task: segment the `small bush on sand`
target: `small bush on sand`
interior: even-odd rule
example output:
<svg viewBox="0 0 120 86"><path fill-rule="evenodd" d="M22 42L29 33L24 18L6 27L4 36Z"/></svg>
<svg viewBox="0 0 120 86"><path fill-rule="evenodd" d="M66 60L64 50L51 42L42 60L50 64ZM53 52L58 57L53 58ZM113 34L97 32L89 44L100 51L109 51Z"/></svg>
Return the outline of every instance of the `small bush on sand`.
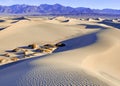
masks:
<svg viewBox="0 0 120 86"><path fill-rule="evenodd" d="M65 44L60 42L60 43L55 44L56 47L62 47L67 46Z"/></svg>
<svg viewBox="0 0 120 86"><path fill-rule="evenodd" d="M9 53L5 53L4 55L3 53L3 56L8 57L10 57L10 54Z"/></svg>
<svg viewBox="0 0 120 86"><path fill-rule="evenodd" d="M51 44L47 44L42 47L48 49L51 48L55 48L56 46Z"/></svg>
<svg viewBox="0 0 120 86"><path fill-rule="evenodd" d="M11 51L13 52L18 52L23 50L20 48L16 48Z"/></svg>
<svg viewBox="0 0 120 86"><path fill-rule="evenodd" d="M39 45L34 43L34 44L29 45L27 46L33 49L35 49L39 48Z"/></svg>
<svg viewBox="0 0 120 86"><path fill-rule="evenodd" d="M16 57L9 58L13 61L18 61L20 59L17 57Z"/></svg>

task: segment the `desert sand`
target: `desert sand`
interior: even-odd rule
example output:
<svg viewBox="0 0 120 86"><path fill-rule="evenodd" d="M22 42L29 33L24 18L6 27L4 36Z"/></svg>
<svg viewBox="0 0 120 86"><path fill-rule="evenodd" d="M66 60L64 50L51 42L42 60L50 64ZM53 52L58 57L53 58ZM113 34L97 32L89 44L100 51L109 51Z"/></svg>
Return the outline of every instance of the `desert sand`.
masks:
<svg viewBox="0 0 120 86"><path fill-rule="evenodd" d="M90 18L88 19L72 18L60 16L61 17L27 17L23 18L5 17L1 17L0 28L1 28L0 33L0 85L3 86L120 86L120 53L120 29L120 22L117 20L113 20L98 18L94 19ZM66 45L59 47L54 46L56 43L62 43ZM47 48L50 43L49 49L44 49L46 44ZM42 53L36 50L41 50L42 47ZM30 44L35 45L31 48Z"/></svg>

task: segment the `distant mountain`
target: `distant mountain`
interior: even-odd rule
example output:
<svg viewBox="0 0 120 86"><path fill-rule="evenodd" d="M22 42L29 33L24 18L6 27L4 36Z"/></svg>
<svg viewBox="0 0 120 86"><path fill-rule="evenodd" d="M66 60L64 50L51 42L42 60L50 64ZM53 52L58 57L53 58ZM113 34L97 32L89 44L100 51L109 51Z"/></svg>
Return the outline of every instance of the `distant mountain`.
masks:
<svg viewBox="0 0 120 86"><path fill-rule="evenodd" d="M97 14L120 14L120 10L106 9L101 10L95 9L86 8L82 7L75 8L67 6L63 6L59 4L50 5L46 4L42 4L39 6L25 5L19 5L5 6L0 6L0 14L61 14L74 15L85 14L83 13L88 14L94 14L92 13Z"/></svg>
<svg viewBox="0 0 120 86"><path fill-rule="evenodd" d="M94 9L93 11L94 13L107 14L120 14L120 10L110 9L106 9L100 10Z"/></svg>

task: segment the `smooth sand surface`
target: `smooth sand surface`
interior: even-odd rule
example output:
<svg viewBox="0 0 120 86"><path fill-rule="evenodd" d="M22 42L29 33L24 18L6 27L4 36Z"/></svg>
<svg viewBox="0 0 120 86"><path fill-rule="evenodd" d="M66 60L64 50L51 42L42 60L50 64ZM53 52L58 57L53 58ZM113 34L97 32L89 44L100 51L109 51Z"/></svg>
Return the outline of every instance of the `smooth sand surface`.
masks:
<svg viewBox="0 0 120 86"><path fill-rule="evenodd" d="M18 20L14 20L11 18L4 17L0 19L6 21L0 22L0 26L3 27L2 25L6 26L10 26L0 31L0 59L1 63L0 70L0 85L3 86L59 86L119 86L120 84L120 63L119 65L120 59L120 54L119 56L120 50L120 37L119 22L105 20L105 19L83 19L84 20L71 18L61 17L50 18L46 17L25 17L28 19ZM45 44L55 44L59 42L63 42L66 46L57 48L53 53L47 54L37 54L36 56L32 56L31 58L22 59L11 63L11 59L13 56L17 56L16 53L15 53L7 52L13 49L20 47L22 47L35 43L41 46ZM10 57L8 57L4 56L5 52L10 53ZM31 52L33 52L33 50L29 49L27 49Z"/></svg>

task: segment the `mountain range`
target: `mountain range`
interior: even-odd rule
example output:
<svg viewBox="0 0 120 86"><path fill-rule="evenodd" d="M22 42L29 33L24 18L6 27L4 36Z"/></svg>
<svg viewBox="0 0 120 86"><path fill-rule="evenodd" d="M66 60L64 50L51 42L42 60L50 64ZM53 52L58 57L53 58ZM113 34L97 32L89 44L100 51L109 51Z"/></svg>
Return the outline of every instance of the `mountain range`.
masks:
<svg viewBox="0 0 120 86"><path fill-rule="evenodd" d="M88 14L94 14L92 13L97 14L105 14L116 15L120 15L120 10L110 9L101 9L103 10L97 9L92 9L83 7L79 7L75 8L69 6L65 6L58 4L51 5L47 4L42 4L38 6L28 5L24 5L26 4L21 5L17 4L18 5L4 6L0 5L0 14L59 14L63 15L62 14L70 15L74 15L85 14L83 13Z"/></svg>

